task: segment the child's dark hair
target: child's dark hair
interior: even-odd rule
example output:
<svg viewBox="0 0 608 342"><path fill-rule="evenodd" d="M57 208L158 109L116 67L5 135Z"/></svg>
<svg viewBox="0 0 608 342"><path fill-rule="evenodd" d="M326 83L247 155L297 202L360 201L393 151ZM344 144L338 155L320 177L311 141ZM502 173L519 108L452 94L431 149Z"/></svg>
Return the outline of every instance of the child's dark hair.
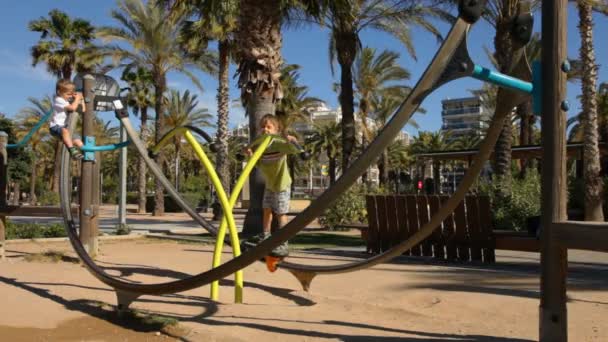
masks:
<svg viewBox="0 0 608 342"><path fill-rule="evenodd" d="M260 127L262 127L268 122L272 122L277 128L278 132L283 132L283 128L281 123L277 116L276 116L272 114L265 114L260 120Z"/></svg>
<svg viewBox="0 0 608 342"><path fill-rule="evenodd" d="M66 92L70 90L74 87L74 83L68 79L61 79L57 81L56 86L56 94L58 95Z"/></svg>

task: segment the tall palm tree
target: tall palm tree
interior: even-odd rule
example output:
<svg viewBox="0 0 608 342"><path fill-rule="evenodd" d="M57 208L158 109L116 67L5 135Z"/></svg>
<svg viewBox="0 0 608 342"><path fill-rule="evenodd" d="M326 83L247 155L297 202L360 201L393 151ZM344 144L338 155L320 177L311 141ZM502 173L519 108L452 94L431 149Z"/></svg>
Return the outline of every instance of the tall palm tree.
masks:
<svg viewBox="0 0 608 342"><path fill-rule="evenodd" d="M229 109L229 72L230 58L236 47L234 41L234 33L237 28L237 19L239 12L239 0L173 0L175 6L187 6L190 12L196 16L197 20L187 22L182 31L184 40L190 53L194 53L194 58L206 45L208 40L217 40L219 59L217 104L218 110L217 114L216 147L216 168L224 189L230 193L230 175L228 153L228 131Z"/></svg>
<svg viewBox="0 0 608 342"><path fill-rule="evenodd" d="M442 151L452 148L454 142L449 139L452 134L448 131L437 131L435 132L421 131L418 137L415 138L411 145L411 151L416 154L423 153ZM433 170L434 192L439 194L440 190L440 169L441 165L440 161L435 159L432 164Z"/></svg>
<svg viewBox="0 0 608 342"><path fill-rule="evenodd" d="M280 80L283 91L283 98L277 103L276 110L276 115L284 128L284 132L302 139L292 125L297 122L311 122L310 112L311 108L317 106L322 100L318 98L308 96L308 87L300 84L300 73L299 75L300 66L295 64L289 64L282 67ZM289 170L292 180L296 179L295 177L305 171L306 167L304 162L295 155L287 155L287 161ZM295 188L295 180L292 184L292 190Z"/></svg>
<svg viewBox="0 0 608 342"><path fill-rule="evenodd" d="M294 9L294 5L314 16L318 16L324 6L332 1L324 0L241 0L238 21L239 25L235 33L236 45L236 53L238 81L238 85L241 90L241 99L249 119L249 127L251 140L259 133L259 121L264 114L275 113L275 103L284 96L280 82L280 72L283 61L281 53L282 42L281 29L284 19L290 11ZM244 235L261 232L262 212L261 207L264 184L260 174L255 169L250 178L250 206L245 221Z"/></svg>
<svg viewBox="0 0 608 342"><path fill-rule="evenodd" d="M133 108L133 113L140 116L140 137L143 142L147 141L149 132L148 127L148 108L153 106L154 101L153 92L153 81L151 71L138 66L135 70L125 69L122 75L122 80L125 81L130 89L127 100L129 107ZM137 180L138 186L138 213L145 213L146 209L146 191L147 169L145 161L142 156L138 156Z"/></svg>
<svg viewBox="0 0 608 342"><path fill-rule="evenodd" d="M102 60L98 57L85 52L91 47L94 36L94 27L86 20L77 18L73 19L60 10L54 9L48 13L48 18L43 17L29 22L28 27L30 31L41 33L40 40L31 49L32 65L36 67L40 62L46 64L47 71L58 78L71 79L74 71L82 72L90 70ZM55 168L53 174L52 191L59 192L60 152L62 146L61 142L57 140L55 148Z"/></svg>
<svg viewBox="0 0 608 342"><path fill-rule="evenodd" d="M17 116L19 121L16 133L17 138L21 139L30 132L30 131L44 116L48 114L52 106L52 100L50 96L46 96L45 98L39 99L31 97L27 99L30 102L31 106L22 109ZM32 151L32 160L30 176L30 185L29 194L30 204L35 204L37 200L36 195L36 185L38 157L40 154L39 147L48 135L48 125L43 125L36 134L35 134L30 138L29 145Z"/></svg>
<svg viewBox="0 0 608 342"><path fill-rule="evenodd" d="M183 126L190 125L197 127L213 127L210 122L211 116L206 108L202 108L198 106L197 95L191 95L188 89L182 94L176 90L171 90L169 96L165 121L167 130ZM174 178L176 190L178 189L180 152L182 139L182 135L177 135L173 138L175 157L175 163Z"/></svg>
<svg viewBox="0 0 608 342"><path fill-rule="evenodd" d="M398 64L399 54L393 51L385 50L377 54L375 48L365 47L358 56L353 69L353 74L355 94L358 103L359 115L362 125L363 130L362 134L364 145L371 139L371 134L368 122L368 117L378 109L378 103L384 94L393 94L398 95L401 89L408 89L405 85L393 82L402 82L410 78L410 73Z"/></svg>
<svg viewBox="0 0 608 342"><path fill-rule="evenodd" d="M324 152L325 152L329 163L328 168L330 179L330 184L335 183L336 179L337 157L339 156L340 148L340 140L341 130L339 124L336 122L329 122L331 123L319 124L314 124L315 128L312 134L307 140L306 145L311 149L313 154L318 157Z"/></svg>
<svg viewBox="0 0 608 342"><path fill-rule="evenodd" d="M341 68L339 101L342 109L342 137L343 141L342 168L347 167L355 146L355 128L353 82L352 68L357 56L361 49L360 33L364 30L371 29L385 32L395 37L404 45L411 56L416 57L411 35L411 26L418 26L428 31L441 40L441 35L428 18L451 19L451 16L438 7L432 6L422 6L415 2L402 1L390 2L371 0L341 0L330 2L322 22L323 25L328 25L331 31L329 53L333 73L333 63L336 59Z"/></svg>
<svg viewBox="0 0 608 342"><path fill-rule="evenodd" d="M579 19L579 31L581 39L581 44L579 52L579 57L582 64L582 94L581 98L582 110L581 122L584 132L583 163L584 167L583 174L585 183L584 192L584 212L585 220L596 221L604 221L604 215L602 210L603 196L603 181L600 175L600 164L598 120L596 87L597 79L597 65L595 59L593 39L593 5L601 4L601 1L589 0L577 0Z"/></svg>
<svg viewBox="0 0 608 342"><path fill-rule="evenodd" d="M308 87L300 84L300 73L299 75L300 66L295 64L291 64L282 66L280 80L283 91L283 98L277 102L276 113L284 128L291 134L297 134L292 128L292 125L297 122L306 122L310 121L310 109L323 101L318 98L308 96Z"/></svg>
<svg viewBox="0 0 608 342"><path fill-rule="evenodd" d="M173 10L169 10L164 6L157 6L157 1L152 0L145 3L141 0L123 0L117 4L120 9L111 11L111 15L121 27L100 27L97 36L106 42L121 42L121 45L107 45L100 48L101 52L134 67L142 67L151 71L154 87L156 121L155 130L155 142L159 141L163 134L165 106L162 99L167 88L167 73L171 70L186 74L198 88L202 89L200 82L190 69L197 68L212 74L217 72L215 55L207 51L202 51L197 59L192 59L180 46L180 27L186 18L182 9L177 7ZM164 214L164 192L161 182L156 179L155 190L155 206L153 215L158 216ZM161 150L154 160L160 165L164 164L164 154Z"/></svg>
<svg viewBox="0 0 608 342"><path fill-rule="evenodd" d="M376 132L379 132L385 125L401 104L403 100L409 94L410 89L406 87L400 87L400 88L383 92L380 94L380 98L376 102L374 114L376 126ZM378 163L379 175L379 180L380 184L385 184L388 179L389 171L389 165L394 165L390 163L390 158L391 149L389 148L383 152ZM417 129L420 128L414 119L410 119L407 124ZM424 114L427 111L423 108L419 107L416 112Z"/></svg>
<svg viewBox="0 0 608 342"><path fill-rule="evenodd" d="M494 57L499 71L505 72L512 66L512 56L513 38L511 34L512 19L517 14L538 5L539 2L534 0L491 0L487 3L483 18L493 26L496 30L494 38ZM498 190L497 195L501 197L508 197L511 193L511 164L512 160L511 156L512 142L512 124L510 116L505 119L504 125L496 144L495 149L494 171L496 175L502 183Z"/></svg>

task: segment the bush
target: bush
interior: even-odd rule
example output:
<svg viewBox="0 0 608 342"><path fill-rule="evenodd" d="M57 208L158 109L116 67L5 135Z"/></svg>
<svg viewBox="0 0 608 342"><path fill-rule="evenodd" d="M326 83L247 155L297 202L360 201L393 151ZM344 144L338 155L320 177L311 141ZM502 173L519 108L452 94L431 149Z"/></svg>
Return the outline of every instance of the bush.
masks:
<svg viewBox="0 0 608 342"><path fill-rule="evenodd" d="M53 206L58 205L60 204L60 200L59 193L50 191L47 191L43 193L37 198L37 200L41 205L48 206Z"/></svg>
<svg viewBox="0 0 608 342"><path fill-rule="evenodd" d="M320 224L325 228L332 230L336 230L342 225L353 223L361 223L366 222L367 216L365 201L365 193L358 187L353 187L347 191L328 208L319 219Z"/></svg>
<svg viewBox="0 0 608 342"><path fill-rule="evenodd" d="M131 231L131 228L126 224L117 224L115 228L115 234L118 235L129 235Z"/></svg>
<svg viewBox="0 0 608 342"><path fill-rule="evenodd" d="M127 192L126 200L127 204L138 204L138 200L139 196L138 192L134 191L136 192Z"/></svg>
<svg viewBox="0 0 608 342"><path fill-rule="evenodd" d="M57 224L43 225L35 223L15 223L8 221L6 227L6 240L17 239L26 239L43 238L66 237L67 235L63 225L58 223Z"/></svg>
<svg viewBox="0 0 608 342"><path fill-rule="evenodd" d="M203 196L199 193L193 193L184 193L180 194L186 203L192 208L196 208L200 201ZM165 212L182 212L181 207L175 202L171 196L165 194L164 199L164 204ZM146 203L146 212L153 212L155 204L155 199L154 195L148 195Z"/></svg>
<svg viewBox="0 0 608 342"><path fill-rule="evenodd" d="M526 230L526 222L529 217L540 215L541 194L540 183L540 174L531 170L524 179L520 179L514 178L512 184L512 192L511 196L505 199L498 199L496 195L497 191L501 186L501 181L491 180L490 182L480 184L480 192L490 196L492 210L493 226L496 229L517 230L515 231Z"/></svg>

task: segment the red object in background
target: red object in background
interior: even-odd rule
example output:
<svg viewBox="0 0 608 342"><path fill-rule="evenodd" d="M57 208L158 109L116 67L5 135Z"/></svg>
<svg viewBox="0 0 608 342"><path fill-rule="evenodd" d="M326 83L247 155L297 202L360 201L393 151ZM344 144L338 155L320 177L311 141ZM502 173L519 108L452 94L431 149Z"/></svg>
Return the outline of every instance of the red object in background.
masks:
<svg viewBox="0 0 608 342"><path fill-rule="evenodd" d="M417 186L417 187L420 191L423 187L423 183L422 181L418 181Z"/></svg>

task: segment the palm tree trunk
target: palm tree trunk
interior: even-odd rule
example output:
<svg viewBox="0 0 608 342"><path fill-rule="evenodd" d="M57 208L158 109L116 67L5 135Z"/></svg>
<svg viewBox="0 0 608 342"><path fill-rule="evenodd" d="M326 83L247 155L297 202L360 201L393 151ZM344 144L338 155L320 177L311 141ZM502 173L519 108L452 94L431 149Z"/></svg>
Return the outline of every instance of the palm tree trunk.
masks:
<svg viewBox="0 0 608 342"><path fill-rule="evenodd" d="M512 134L511 115L505 117L503 128L500 134L495 147L495 163L494 172L501 183L497 195L504 198L510 196L511 192L511 164ZM502 13L496 24L496 34L494 39L495 57L500 70L504 73L511 65L511 55L510 55L512 44L509 32L511 27L511 23L510 19L514 13L510 13L510 7L505 4L502 8Z"/></svg>
<svg viewBox="0 0 608 342"><path fill-rule="evenodd" d="M354 112L354 102L353 85L352 66L356 56L357 50L357 34L348 23L342 23L344 30L334 32L337 54L337 58L341 68L341 76L339 100L341 106L342 116L342 146L343 150L342 159L342 170L347 170L356 142L356 136Z"/></svg>
<svg viewBox="0 0 608 342"><path fill-rule="evenodd" d="M341 89L339 98L342 114L342 143L343 147L342 160L342 169L345 170L347 169L355 146L356 136L354 112L354 98L352 85L353 81L352 74L352 62L341 64Z"/></svg>
<svg viewBox="0 0 608 342"><path fill-rule="evenodd" d="M34 152L32 159L32 164L31 162L32 167L30 179L29 200L30 205L35 205L37 200L35 192L36 181L37 175L37 157L35 153ZM35 149L33 145L33 149Z"/></svg>
<svg viewBox="0 0 608 342"><path fill-rule="evenodd" d="M517 115L520 119L520 124L519 145L522 146L531 144L530 129L531 120L529 118L531 115L531 101L526 101L517 107ZM525 158L520 158L520 169L521 167L520 177L523 178L524 177L529 166L528 160Z"/></svg>
<svg viewBox="0 0 608 342"><path fill-rule="evenodd" d="M379 181L380 185L384 185L387 183L389 170L388 169L388 151L386 150L385 149L381 155L380 163L378 163L379 173Z"/></svg>
<svg viewBox="0 0 608 342"><path fill-rule="evenodd" d="M441 163L438 161L433 161L433 189L435 194L439 194L441 192L441 188L440 173Z"/></svg>
<svg viewBox="0 0 608 342"><path fill-rule="evenodd" d="M282 97L282 91L278 77L280 73L280 68L283 62L281 54L282 41L281 30L281 12L275 1L267 0L241 0L239 20L240 25L236 35L237 39L239 66L239 86L242 91L242 97L249 119L249 132L251 140L257 136L259 131L259 121L264 114L275 114L275 102ZM255 169L249 180L250 192L250 206L245 219L243 234L247 235L262 232L262 198L264 190L264 182L260 172Z"/></svg>
<svg viewBox="0 0 608 342"><path fill-rule="evenodd" d="M180 158L180 141L181 137L178 137L175 146L175 165L174 174L175 172L174 178L174 182L176 190L177 191L179 191L179 178Z"/></svg>
<svg viewBox="0 0 608 342"><path fill-rule="evenodd" d="M158 145L162 137L164 126L164 111L163 98L166 87L166 76L158 70L153 71L155 86L155 110L156 114L155 131L155 141ZM160 216L164 215L164 189L159 179L156 179L155 184L155 204L153 216ZM155 162L162 168L164 168L165 160L163 151L161 150L155 157Z"/></svg>
<svg viewBox="0 0 608 342"><path fill-rule="evenodd" d="M147 179L146 175L147 171L145 160L142 156L139 156L138 161L138 213L146 213L146 187ZM148 137L147 120L147 108L142 108L140 113L141 117L141 133L140 131L141 140L145 143Z"/></svg>
<svg viewBox="0 0 608 342"><path fill-rule="evenodd" d="M597 76L597 66L595 60L593 41L593 27L592 8L590 4L584 1L578 1L579 19L579 32L581 37L580 58L583 66L582 85L582 121L584 133L584 177L585 183L584 194L584 204L585 208L584 212L585 220L596 221L603 221L604 217L602 209L602 196L603 192L602 185L602 179L600 176L600 157L598 143L598 129L597 106L596 88Z"/></svg>
<svg viewBox="0 0 608 342"><path fill-rule="evenodd" d="M229 108L229 60L228 56L230 45L226 40L221 40L218 45L219 55L219 82L217 98L218 104L218 117L217 124L216 145L217 149L216 158L216 167L218 171L222 185L226 192L230 194L230 179L228 157L228 130Z"/></svg>
<svg viewBox="0 0 608 342"><path fill-rule="evenodd" d="M336 171L337 163L336 158L332 156L328 153L328 158L329 162L328 169L329 167L330 185L332 185L335 183L336 179Z"/></svg>
<svg viewBox="0 0 608 342"><path fill-rule="evenodd" d="M58 193L59 191L59 182L61 167L61 150L63 146L63 144L61 141L57 141L55 149L55 166L54 168L52 181L51 188L52 191Z"/></svg>

